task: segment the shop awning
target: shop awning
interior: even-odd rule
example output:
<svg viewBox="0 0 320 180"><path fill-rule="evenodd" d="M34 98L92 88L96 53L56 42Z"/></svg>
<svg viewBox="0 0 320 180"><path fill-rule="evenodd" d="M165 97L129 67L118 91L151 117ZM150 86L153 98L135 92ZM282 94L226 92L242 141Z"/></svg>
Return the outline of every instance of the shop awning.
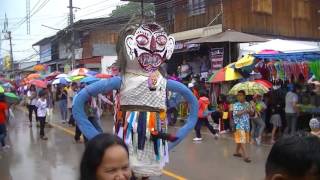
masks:
<svg viewBox="0 0 320 180"><path fill-rule="evenodd" d="M221 32L217 34L209 35L208 36L193 40L187 43L193 44L206 43L229 42L239 43L252 42L265 42L269 40L258 36L253 35L232 30L228 29L227 31Z"/></svg>
<svg viewBox="0 0 320 180"><path fill-rule="evenodd" d="M278 60L295 61L295 62L298 61L313 60L320 59L320 51L316 51L318 52L310 52L292 53L288 53L270 54L254 54L253 56L260 59L271 60Z"/></svg>
<svg viewBox="0 0 320 180"><path fill-rule="evenodd" d="M222 25L220 24L218 25L217 25L201 28L185 31L180 32L171 34L175 39L177 41L190 40L192 39L204 37L216 34L222 32Z"/></svg>

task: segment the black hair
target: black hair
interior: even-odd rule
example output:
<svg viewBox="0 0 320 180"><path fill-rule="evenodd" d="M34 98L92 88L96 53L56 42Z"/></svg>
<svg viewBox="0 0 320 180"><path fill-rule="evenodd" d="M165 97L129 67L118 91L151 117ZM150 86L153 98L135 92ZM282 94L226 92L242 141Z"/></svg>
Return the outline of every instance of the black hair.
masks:
<svg viewBox="0 0 320 180"><path fill-rule="evenodd" d="M202 89L201 91L200 89L199 96L201 97L206 96L204 97L208 97L208 93L207 90Z"/></svg>
<svg viewBox="0 0 320 180"><path fill-rule="evenodd" d="M38 97L42 97L46 95L46 91L45 90L41 90L38 95L40 96Z"/></svg>
<svg viewBox="0 0 320 180"><path fill-rule="evenodd" d="M244 90L240 90L239 89L238 94L240 93L244 95L245 97L246 94Z"/></svg>
<svg viewBox="0 0 320 180"><path fill-rule="evenodd" d="M96 180L96 171L98 167L101 163L104 155L105 150L114 145L119 145L125 149L129 158L129 152L127 147L123 140L116 136L111 134L105 133L96 136L92 139L86 144L86 148L82 157L80 168L80 180Z"/></svg>
<svg viewBox="0 0 320 180"><path fill-rule="evenodd" d="M2 93L0 93L0 102L6 102L5 97L6 96Z"/></svg>
<svg viewBox="0 0 320 180"><path fill-rule="evenodd" d="M76 82L72 82L71 86L77 86L77 83Z"/></svg>
<svg viewBox="0 0 320 180"><path fill-rule="evenodd" d="M36 91L36 89L35 85L31 85L29 89L31 91Z"/></svg>
<svg viewBox="0 0 320 180"><path fill-rule="evenodd" d="M320 176L320 139L317 137L305 132L300 132L290 136L285 136L279 139L273 146L267 159L266 165L265 169L267 177L274 174L279 173L285 173L289 176L294 177L303 177L309 172L315 175Z"/></svg>

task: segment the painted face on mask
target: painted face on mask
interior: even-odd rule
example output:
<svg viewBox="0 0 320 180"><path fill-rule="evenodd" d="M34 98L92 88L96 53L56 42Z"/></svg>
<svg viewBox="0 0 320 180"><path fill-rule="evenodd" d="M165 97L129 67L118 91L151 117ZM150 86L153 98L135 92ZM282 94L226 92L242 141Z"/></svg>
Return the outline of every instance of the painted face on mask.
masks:
<svg viewBox="0 0 320 180"><path fill-rule="evenodd" d="M173 37L167 35L163 28L157 24L154 23L150 24L143 24L135 31L134 35L127 35L125 42L128 55L131 61L137 59L137 60L142 68L147 72L152 72L156 71L161 64L166 60L171 58L174 49L175 41Z"/></svg>

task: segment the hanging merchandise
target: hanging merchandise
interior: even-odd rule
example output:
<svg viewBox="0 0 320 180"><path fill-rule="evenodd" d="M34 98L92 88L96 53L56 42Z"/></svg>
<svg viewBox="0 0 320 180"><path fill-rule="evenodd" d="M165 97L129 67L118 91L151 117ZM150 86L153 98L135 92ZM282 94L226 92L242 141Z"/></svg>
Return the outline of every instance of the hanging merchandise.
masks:
<svg viewBox="0 0 320 180"><path fill-rule="evenodd" d="M309 63L309 67L312 73L313 75L314 73L315 79L319 81L320 79L320 60L315 60Z"/></svg>

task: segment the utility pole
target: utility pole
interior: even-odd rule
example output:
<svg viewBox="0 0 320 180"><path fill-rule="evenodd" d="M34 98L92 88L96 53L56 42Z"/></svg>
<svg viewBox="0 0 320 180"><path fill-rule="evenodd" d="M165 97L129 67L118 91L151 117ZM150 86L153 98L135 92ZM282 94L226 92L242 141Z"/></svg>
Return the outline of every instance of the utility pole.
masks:
<svg viewBox="0 0 320 180"><path fill-rule="evenodd" d="M72 2L73 4L72 0L69 0L69 7L68 5L69 11L69 23L71 34L71 42L70 46L71 54L71 69L73 70L75 67L75 60L74 43L74 33L73 22L74 24L73 19L74 21L73 8L74 8Z"/></svg>
<svg viewBox="0 0 320 180"><path fill-rule="evenodd" d="M14 69L13 53L12 46L12 42L11 31L8 31L8 37L10 45L10 57L11 65L10 69L11 69L13 74L15 74Z"/></svg>
<svg viewBox="0 0 320 180"><path fill-rule="evenodd" d="M14 75L14 64L13 57L12 42L12 38L11 31L8 31L8 20L6 14L5 17L4 27L2 31L2 33L5 33L6 34L4 39L7 40L9 40L10 50L10 66L9 68L12 72Z"/></svg>

